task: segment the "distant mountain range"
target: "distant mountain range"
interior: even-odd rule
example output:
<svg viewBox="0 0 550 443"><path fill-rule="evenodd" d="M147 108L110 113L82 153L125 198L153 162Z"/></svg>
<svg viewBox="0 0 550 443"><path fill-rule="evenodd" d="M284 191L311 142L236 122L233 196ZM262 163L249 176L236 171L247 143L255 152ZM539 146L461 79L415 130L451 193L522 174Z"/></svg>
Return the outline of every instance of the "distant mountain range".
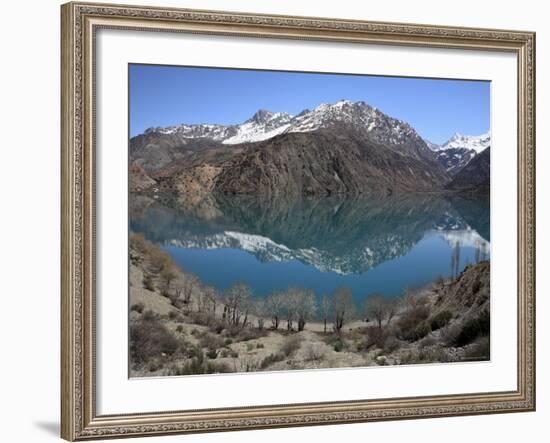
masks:
<svg viewBox="0 0 550 443"><path fill-rule="evenodd" d="M472 187L454 187L456 176L479 155L490 145L490 134L474 137L457 134L441 147L422 139L412 126L407 123L389 116L364 102L341 100L332 104L323 104L312 110L307 109L294 116L285 113L260 110L240 125L185 124L163 128L151 128L130 140L130 185L132 191L180 194L217 192L227 194L255 193L305 195L381 193L389 194L399 191L417 192L449 190L487 191L488 183L478 183ZM475 176L475 170L469 170L469 176Z"/></svg>
<svg viewBox="0 0 550 443"><path fill-rule="evenodd" d="M446 170L451 176L455 175L469 163L474 157L490 147L491 143L491 136L489 132L478 136L469 136L455 133L448 141L441 145L434 144L429 141L425 140L429 148L436 152L438 161L443 165Z"/></svg>

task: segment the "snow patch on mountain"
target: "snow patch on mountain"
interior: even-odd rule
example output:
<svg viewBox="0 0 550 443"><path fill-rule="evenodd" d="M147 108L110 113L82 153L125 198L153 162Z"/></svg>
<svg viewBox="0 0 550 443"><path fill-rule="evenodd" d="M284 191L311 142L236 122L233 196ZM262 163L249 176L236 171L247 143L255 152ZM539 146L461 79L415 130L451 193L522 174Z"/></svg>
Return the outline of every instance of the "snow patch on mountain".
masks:
<svg viewBox="0 0 550 443"><path fill-rule="evenodd" d="M413 137L418 137L417 133L408 123L390 117L373 107L362 101L355 102L348 100L341 100L332 104L324 103L312 110L306 109L295 116L282 112L273 112L265 110L260 110L249 119L237 125L195 124L189 125L185 124L163 128L158 127L146 129L146 133L174 134L184 138L205 138L225 144L236 144L263 141L283 133L310 132L338 123L348 124L365 130L371 134L374 140L381 143L397 145L406 143Z"/></svg>
<svg viewBox="0 0 550 443"><path fill-rule="evenodd" d="M424 140L430 149L436 152L444 151L450 149L463 149L472 150L479 154L491 145L491 133L487 131L487 133L475 136L459 134L460 133L455 133L448 141L441 145L435 144L427 140Z"/></svg>

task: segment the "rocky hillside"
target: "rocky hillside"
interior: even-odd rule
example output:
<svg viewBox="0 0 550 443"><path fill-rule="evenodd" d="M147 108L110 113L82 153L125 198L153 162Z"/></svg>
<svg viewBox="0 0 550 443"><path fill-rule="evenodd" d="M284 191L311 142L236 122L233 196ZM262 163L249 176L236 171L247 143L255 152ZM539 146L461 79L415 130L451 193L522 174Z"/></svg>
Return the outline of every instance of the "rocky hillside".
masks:
<svg viewBox="0 0 550 443"><path fill-rule="evenodd" d="M451 280L438 291L438 296L434 305L437 311L447 310L453 312L458 312L464 318L469 318L474 317L485 311L489 311L490 295L490 261L484 261L474 265L468 265L460 275L455 280Z"/></svg>
<svg viewBox="0 0 550 443"><path fill-rule="evenodd" d="M182 195L186 193L202 194L211 192L237 194L260 192L269 194L316 195L375 193L389 194L396 191L419 192L450 190L468 190L462 182L467 176L466 167L478 156L477 152L490 141L490 135L475 137L457 135L441 146L424 141L409 124L389 116L363 102L339 101L332 104L323 104L312 110L307 109L294 116L284 113L261 110L239 125L185 124L164 128L150 128L145 133L130 139L131 190L137 192L154 191ZM465 169L464 178L453 178ZM471 186L478 187L478 180Z"/></svg>
<svg viewBox="0 0 550 443"><path fill-rule="evenodd" d="M334 128L333 130L322 130L309 133L293 133L285 134L257 144L251 149L224 163L214 185L214 190L223 193L236 194L257 192L269 194L321 195L344 194L357 194L373 192L391 193L396 190L415 191L429 191L442 186L447 178L444 172L436 168L432 169L427 168L425 162L415 157L402 155L364 138L353 132Z"/></svg>

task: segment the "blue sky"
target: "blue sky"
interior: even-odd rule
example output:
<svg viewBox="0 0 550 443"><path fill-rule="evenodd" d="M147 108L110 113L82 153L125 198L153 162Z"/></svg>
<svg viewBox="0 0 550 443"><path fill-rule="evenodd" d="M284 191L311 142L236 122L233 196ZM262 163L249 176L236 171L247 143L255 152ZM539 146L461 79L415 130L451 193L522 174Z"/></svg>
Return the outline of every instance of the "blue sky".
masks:
<svg viewBox="0 0 550 443"><path fill-rule="evenodd" d="M299 73L269 71L140 65L129 65L130 135L134 136L153 126L167 126L185 123L204 123L237 124L249 119L259 108L296 114L307 108L312 109L322 103L331 103L343 99L358 101L362 100L391 116L408 122L425 138L436 143L443 143L456 132L471 135L477 135L488 131L490 126L490 82L480 81L449 80L357 75Z"/></svg>

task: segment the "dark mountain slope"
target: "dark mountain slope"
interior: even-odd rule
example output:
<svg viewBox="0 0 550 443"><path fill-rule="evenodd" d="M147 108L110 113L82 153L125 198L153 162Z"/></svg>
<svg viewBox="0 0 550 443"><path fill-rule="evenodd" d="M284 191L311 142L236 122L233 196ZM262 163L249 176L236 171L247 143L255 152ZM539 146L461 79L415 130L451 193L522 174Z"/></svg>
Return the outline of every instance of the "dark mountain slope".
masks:
<svg viewBox="0 0 550 443"><path fill-rule="evenodd" d="M219 172L214 180L214 191L229 194L263 193L272 195L281 194L306 195L357 194L373 192L391 193L398 190L407 191L429 191L441 188L449 178L441 168L430 168L424 161L414 157L403 155L366 139L356 132L333 128L314 132L283 134L268 140L254 144L251 148L221 164Z"/></svg>
<svg viewBox="0 0 550 443"><path fill-rule="evenodd" d="M447 184L446 188L455 191L462 191L480 193L489 193L490 187L490 147L489 147L475 157Z"/></svg>
<svg viewBox="0 0 550 443"><path fill-rule="evenodd" d="M202 138L192 139L183 137L179 134L175 133L171 134L164 134L153 132L147 132L131 139L129 153L130 163L139 165L149 174L153 173L173 163L187 158L194 153L219 148L223 145L213 140Z"/></svg>

